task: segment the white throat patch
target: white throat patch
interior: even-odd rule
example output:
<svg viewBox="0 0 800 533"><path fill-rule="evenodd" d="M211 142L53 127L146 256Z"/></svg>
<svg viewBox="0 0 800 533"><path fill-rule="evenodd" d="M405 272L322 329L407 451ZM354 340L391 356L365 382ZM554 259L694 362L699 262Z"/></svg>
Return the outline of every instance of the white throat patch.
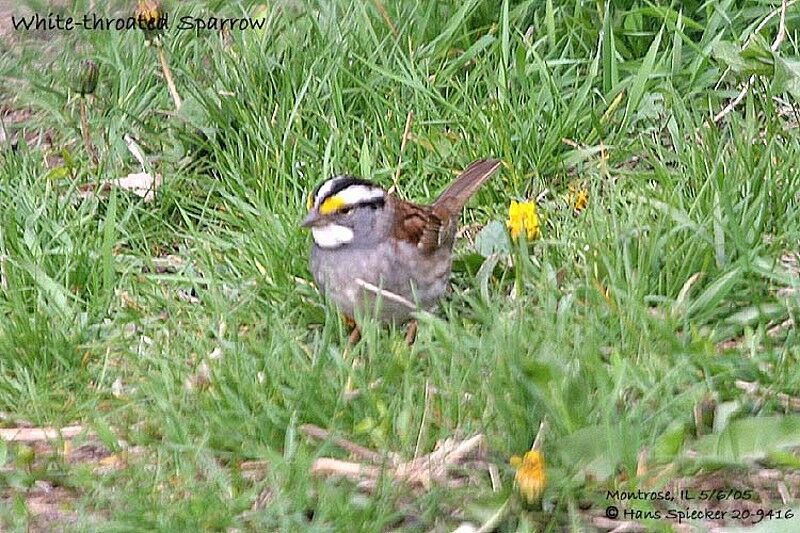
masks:
<svg viewBox="0 0 800 533"><path fill-rule="evenodd" d="M347 227L335 224L328 224L328 225L311 228L313 238L317 245L323 248L334 248L350 242L354 236L353 231Z"/></svg>

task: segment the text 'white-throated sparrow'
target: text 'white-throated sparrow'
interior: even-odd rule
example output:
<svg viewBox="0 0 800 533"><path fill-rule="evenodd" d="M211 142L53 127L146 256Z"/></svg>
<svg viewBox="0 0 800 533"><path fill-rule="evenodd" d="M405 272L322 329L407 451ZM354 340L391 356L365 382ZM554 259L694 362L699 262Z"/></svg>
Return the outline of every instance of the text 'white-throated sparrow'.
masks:
<svg viewBox="0 0 800 533"><path fill-rule="evenodd" d="M500 160L487 159L474 162L429 206L422 206L402 200L369 181L349 176L339 176L326 180L316 187L309 201L309 212L302 225L311 229L314 242L310 256L310 269L321 292L331 299L345 315L352 318L361 313L371 313L377 308L383 321L406 321L416 309L430 310L445 293L451 271L452 253L460 212L467 201L500 166Z"/></svg>

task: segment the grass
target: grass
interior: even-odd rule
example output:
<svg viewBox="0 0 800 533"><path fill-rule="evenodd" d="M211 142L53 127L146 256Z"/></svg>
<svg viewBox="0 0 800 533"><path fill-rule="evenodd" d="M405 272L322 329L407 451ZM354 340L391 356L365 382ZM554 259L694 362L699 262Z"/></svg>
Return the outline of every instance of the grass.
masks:
<svg viewBox="0 0 800 533"><path fill-rule="evenodd" d="M84 426L88 431L72 445L98 438L108 456L103 473L65 453L7 442L0 449L3 530L53 527L30 503L43 485L63 490L58 526L79 530L448 530L465 521L480 525L509 498L500 531L585 530L610 505L605 490L682 486L692 489L761 489L755 502L727 502L729 511L797 510L800 424L792 399L800 395L800 346L796 331L800 229L800 147L795 102L800 11L790 6L778 53L767 54L752 34L758 26L767 49L780 35L779 1L706 2L450 1L384 2L397 39L372 1L269 3L264 31L169 31L162 41L184 105L175 113L155 51L138 31L11 33L15 45L0 54L2 112L26 110L25 121L5 122L11 138L0 149L0 411L5 425ZM505 165L466 208L464 225L503 221L511 199L538 199L543 235L491 265L466 238L458 242L452 293L435 316L422 318L416 344L404 347L402 331L366 323L360 343L347 347L348 329L308 281L309 236L298 225L313 184L335 173L357 173L391 186L404 198L429 202L470 160L498 156ZM368 448L409 458L430 451L444 438L486 435L486 460L499 468L501 484L494 492L487 476L465 489L438 484L423 492L383 476L367 494L348 481L310 476L310 467L319 456L347 457L334 444L306 438L300 426L312 423ZM541 509L524 509L515 494L510 457L528 450L546 418L542 444L549 478ZM78 187L141 171L123 136L133 137L164 181L153 203L122 190L80 198ZM77 96L70 88L75 66L86 57L100 64L100 83L89 103L90 131L101 160L95 169L82 143ZM168 7L178 16L252 16L256 6L192 1ZM759 76L741 103L717 124L710 119L734 97L755 68ZM565 198L571 186L589 190L589 206L576 215ZM671 521L641 518L650 530L669 530ZM665 502L621 503L643 511L661 509ZM764 469L774 470L780 481L757 485ZM411 135L400 153L408 112L413 112ZM777 482L790 486L788 502L777 497ZM263 468L253 477L241 466L254 460ZM64 10L82 15L89 3L77 2ZM791 522L773 516L761 523L780 527ZM725 42L748 53L723 54ZM728 516L727 525L754 523ZM704 426L703 408L715 419Z"/></svg>

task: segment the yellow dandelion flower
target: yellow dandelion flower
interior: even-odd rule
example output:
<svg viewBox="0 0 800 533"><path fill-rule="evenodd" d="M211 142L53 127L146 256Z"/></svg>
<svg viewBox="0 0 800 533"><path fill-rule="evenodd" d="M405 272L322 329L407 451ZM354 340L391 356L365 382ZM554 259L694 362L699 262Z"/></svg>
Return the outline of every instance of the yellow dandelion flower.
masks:
<svg viewBox="0 0 800 533"><path fill-rule="evenodd" d="M587 207L589 199L589 192L587 188L578 187L575 185L570 185L566 198L568 204L572 206L575 214L578 214Z"/></svg>
<svg viewBox="0 0 800 533"><path fill-rule="evenodd" d="M544 457L540 450L530 450L524 454L522 458L515 456L511 458L511 464L517 468L515 478L516 484L520 494L529 505L539 501L546 486L547 481Z"/></svg>
<svg viewBox="0 0 800 533"><path fill-rule="evenodd" d="M165 16L161 10L160 4L158 0L139 0L137 7L134 13L139 29L143 31L147 40L157 38L164 29L166 22Z"/></svg>
<svg viewBox="0 0 800 533"><path fill-rule="evenodd" d="M509 207L509 211L507 225L510 231L512 238L518 238L524 229L528 239L534 239L540 237L540 224L535 202L522 202L512 201Z"/></svg>
<svg viewBox="0 0 800 533"><path fill-rule="evenodd" d="M574 209L579 212L586 208L588 204L589 195L588 190L584 189L580 189L577 193L574 205Z"/></svg>
<svg viewBox="0 0 800 533"><path fill-rule="evenodd" d="M156 0L139 0L135 15L140 20L140 24L144 24L146 25L152 22L154 24L161 15L159 2Z"/></svg>

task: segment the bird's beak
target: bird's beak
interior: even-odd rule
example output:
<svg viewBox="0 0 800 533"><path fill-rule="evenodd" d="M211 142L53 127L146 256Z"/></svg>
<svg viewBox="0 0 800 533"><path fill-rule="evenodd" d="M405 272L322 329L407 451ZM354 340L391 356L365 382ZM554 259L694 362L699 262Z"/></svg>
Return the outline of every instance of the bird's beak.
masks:
<svg viewBox="0 0 800 533"><path fill-rule="evenodd" d="M304 219L301 223L301 226L306 228L314 226L320 219L320 215L316 209L312 209Z"/></svg>

